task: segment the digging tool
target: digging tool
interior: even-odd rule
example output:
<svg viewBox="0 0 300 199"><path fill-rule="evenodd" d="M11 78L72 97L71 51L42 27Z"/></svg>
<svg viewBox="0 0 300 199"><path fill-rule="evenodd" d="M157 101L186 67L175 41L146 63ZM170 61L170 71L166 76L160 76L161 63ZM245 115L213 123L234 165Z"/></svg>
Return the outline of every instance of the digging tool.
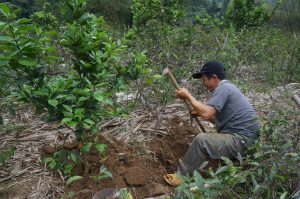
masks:
<svg viewBox="0 0 300 199"><path fill-rule="evenodd" d="M163 75L167 75L171 80L177 90L180 88L180 87L175 78L170 69L166 68L165 68L163 72ZM192 118L194 118L196 122L204 133L206 133L206 131L204 127L201 123L199 119L200 118L194 117ZM191 115L192 111L192 108L190 104L188 103L186 99L183 99L184 102L190 113Z"/></svg>
<svg viewBox="0 0 300 199"><path fill-rule="evenodd" d="M296 104L299 109L300 109L300 97L299 99L298 94L297 96L296 94L291 97L291 98Z"/></svg>

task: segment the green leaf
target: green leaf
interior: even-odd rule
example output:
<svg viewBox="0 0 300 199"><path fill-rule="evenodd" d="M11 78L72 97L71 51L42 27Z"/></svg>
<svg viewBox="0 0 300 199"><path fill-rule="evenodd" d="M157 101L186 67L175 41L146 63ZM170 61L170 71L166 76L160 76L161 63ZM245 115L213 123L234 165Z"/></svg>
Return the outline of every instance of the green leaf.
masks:
<svg viewBox="0 0 300 199"><path fill-rule="evenodd" d="M228 170L230 168L227 166L223 166L219 168L218 168L214 175L215 175L215 176Z"/></svg>
<svg viewBox="0 0 300 199"><path fill-rule="evenodd" d="M0 66L7 66L9 62L9 60L0 59Z"/></svg>
<svg viewBox="0 0 300 199"><path fill-rule="evenodd" d="M260 164L257 162L253 161L248 164L255 166L259 166Z"/></svg>
<svg viewBox="0 0 300 199"><path fill-rule="evenodd" d="M70 154L70 158L73 162L77 163L79 158L79 154L77 152L73 151L71 151Z"/></svg>
<svg viewBox="0 0 300 199"><path fill-rule="evenodd" d="M75 108L75 113L76 115L80 115L81 116L83 114L84 110L83 108L77 108L76 110Z"/></svg>
<svg viewBox="0 0 300 199"><path fill-rule="evenodd" d="M93 124L94 126L95 122L89 119L86 119L83 121L83 125L85 129L90 129L92 126Z"/></svg>
<svg viewBox="0 0 300 199"><path fill-rule="evenodd" d="M64 170L64 174L70 174L72 171L74 166L72 165L74 164L67 164L66 166L65 164Z"/></svg>
<svg viewBox="0 0 300 199"><path fill-rule="evenodd" d="M117 45L120 46L121 46L121 40L119 38L117 41Z"/></svg>
<svg viewBox="0 0 300 199"><path fill-rule="evenodd" d="M91 125L87 124L88 123L83 123L83 128L88 130L91 129Z"/></svg>
<svg viewBox="0 0 300 199"><path fill-rule="evenodd" d="M95 124L95 122L89 119L85 119L84 122L91 125Z"/></svg>
<svg viewBox="0 0 300 199"><path fill-rule="evenodd" d="M108 178L108 177L112 178L113 177L111 172L109 171L108 170L103 164L100 168L100 172L101 176L103 176L102 180L103 179Z"/></svg>
<svg viewBox="0 0 300 199"><path fill-rule="evenodd" d="M31 20L26 18L22 18L18 20L18 23L27 23L31 21Z"/></svg>
<svg viewBox="0 0 300 199"><path fill-rule="evenodd" d="M285 193L281 194L280 199L285 199L287 194L289 193L287 192L283 192Z"/></svg>
<svg viewBox="0 0 300 199"><path fill-rule="evenodd" d="M194 172L194 176L196 184L200 191L203 192L205 191L204 186L204 182L202 177L199 173L199 172L195 170Z"/></svg>
<svg viewBox="0 0 300 199"><path fill-rule="evenodd" d="M96 150L101 154L105 152L105 150L107 147L107 145L105 144L98 144L96 145L95 146Z"/></svg>
<svg viewBox="0 0 300 199"><path fill-rule="evenodd" d="M0 41L9 42L13 41L13 38L12 38L8 36L0 36Z"/></svg>
<svg viewBox="0 0 300 199"><path fill-rule="evenodd" d="M262 186L258 184L254 187L253 192L253 193L257 193L261 190Z"/></svg>
<svg viewBox="0 0 300 199"><path fill-rule="evenodd" d="M54 99L55 100L48 100L48 102L51 106L56 107L58 105L58 101Z"/></svg>
<svg viewBox="0 0 300 199"><path fill-rule="evenodd" d="M50 162L49 166L51 169L55 169L55 168L57 164L58 163L54 160Z"/></svg>
<svg viewBox="0 0 300 199"><path fill-rule="evenodd" d="M200 172L202 170L208 165L209 161L204 161L206 162L203 162L199 168Z"/></svg>
<svg viewBox="0 0 300 199"><path fill-rule="evenodd" d="M74 127L79 123L75 121L71 121L66 123L69 127Z"/></svg>
<svg viewBox="0 0 300 199"><path fill-rule="evenodd" d="M227 166L233 166L233 162L228 158L223 156L220 158L225 162Z"/></svg>
<svg viewBox="0 0 300 199"><path fill-rule="evenodd" d="M72 113L72 107L68 105L63 105L63 106L68 112Z"/></svg>
<svg viewBox="0 0 300 199"><path fill-rule="evenodd" d="M78 102L86 101L88 98L86 97L80 97L78 100Z"/></svg>
<svg viewBox="0 0 300 199"><path fill-rule="evenodd" d="M81 149L82 152L85 153L86 153L90 151L90 147L92 146L92 143L87 143L83 145Z"/></svg>
<svg viewBox="0 0 300 199"><path fill-rule="evenodd" d="M58 95L54 98L57 99L65 98L66 95Z"/></svg>
<svg viewBox="0 0 300 199"><path fill-rule="evenodd" d="M152 76L154 79L158 79L162 78L162 76L158 74L156 74Z"/></svg>
<svg viewBox="0 0 300 199"><path fill-rule="evenodd" d="M96 91L94 94L94 98L100 102L111 105L114 103L108 98L108 94L106 93L104 93L100 91Z"/></svg>
<svg viewBox="0 0 300 199"><path fill-rule="evenodd" d="M7 24L8 23L0 21L0 26L3 26Z"/></svg>
<svg viewBox="0 0 300 199"><path fill-rule="evenodd" d="M13 145L10 145L9 148L10 157L14 156L15 153L13 152L15 152L14 147Z"/></svg>
<svg viewBox="0 0 300 199"><path fill-rule="evenodd" d="M35 59L29 58L25 58L21 59L18 61L21 65L28 66L33 66L37 65L37 61Z"/></svg>
<svg viewBox="0 0 300 199"><path fill-rule="evenodd" d="M72 119L70 118L64 118L61 122L61 124L66 124L72 121Z"/></svg>
<svg viewBox="0 0 300 199"><path fill-rule="evenodd" d="M75 181L82 179L82 177L80 176L73 176L69 178L66 183L67 186L74 182Z"/></svg>
<svg viewBox="0 0 300 199"><path fill-rule="evenodd" d="M152 78L146 77L145 80L144 80L146 84L151 85L153 83L153 79Z"/></svg>
<svg viewBox="0 0 300 199"><path fill-rule="evenodd" d="M43 163L48 163L54 161L54 159L49 157L43 159Z"/></svg>
<svg viewBox="0 0 300 199"><path fill-rule="evenodd" d="M4 16L8 17L10 14L11 13L9 7L8 8L7 4L3 3L0 3L0 11Z"/></svg>
<svg viewBox="0 0 300 199"><path fill-rule="evenodd" d="M96 91L94 94L94 98L99 101L102 102L106 99L106 97L104 93L99 91Z"/></svg>

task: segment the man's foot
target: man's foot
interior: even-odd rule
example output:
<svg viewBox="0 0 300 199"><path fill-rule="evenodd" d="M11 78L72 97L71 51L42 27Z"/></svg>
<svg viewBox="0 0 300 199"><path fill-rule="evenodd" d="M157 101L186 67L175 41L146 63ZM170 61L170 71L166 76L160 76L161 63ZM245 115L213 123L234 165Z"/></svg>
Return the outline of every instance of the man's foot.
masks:
<svg viewBox="0 0 300 199"><path fill-rule="evenodd" d="M176 187L180 185L181 184L181 180L178 175L179 174L166 174L163 176L165 181L170 185L174 187Z"/></svg>

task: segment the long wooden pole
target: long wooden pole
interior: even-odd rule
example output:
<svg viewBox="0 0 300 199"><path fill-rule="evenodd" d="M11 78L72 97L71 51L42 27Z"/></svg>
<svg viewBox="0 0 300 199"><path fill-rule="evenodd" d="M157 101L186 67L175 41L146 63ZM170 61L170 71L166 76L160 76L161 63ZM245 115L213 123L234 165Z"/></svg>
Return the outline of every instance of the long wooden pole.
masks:
<svg viewBox="0 0 300 199"><path fill-rule="evenodd" d="M163 72L164 75L168 75L176 89L178 90L180 87L178 83L175 78L170 69L166 68ZM204 133L206 133L206 131L204 127L201 123L199 119L200 118L194 117L192 118L194 118L196 122ZM184 102L190 113L191 115L192 111L192 108L190 104L188 103L186 99L183 99Z"/></svg>

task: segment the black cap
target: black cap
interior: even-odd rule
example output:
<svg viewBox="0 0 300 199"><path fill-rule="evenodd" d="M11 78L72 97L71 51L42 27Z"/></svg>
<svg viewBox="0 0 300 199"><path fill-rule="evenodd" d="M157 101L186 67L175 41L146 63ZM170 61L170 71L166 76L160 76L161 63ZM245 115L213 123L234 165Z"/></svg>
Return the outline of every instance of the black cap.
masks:
<svg viewBox="0 0 300 199"><path fill-rule="evenodd" d="M193 78L197 79L201 78L201 74L208 73L216 74L220 74L225 73L225 69L224 65L220 62L216 61L210 61L206 63L202 66L204 67L200 67L199 72L197 72L193 74L192 75Z"/></svg>

